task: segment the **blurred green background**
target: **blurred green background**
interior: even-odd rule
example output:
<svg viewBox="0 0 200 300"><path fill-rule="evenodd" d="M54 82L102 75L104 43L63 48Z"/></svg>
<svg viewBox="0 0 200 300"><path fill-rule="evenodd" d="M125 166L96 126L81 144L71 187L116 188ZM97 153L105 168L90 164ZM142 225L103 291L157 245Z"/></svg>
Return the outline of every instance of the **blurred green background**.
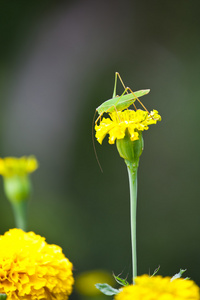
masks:
<svg viewBox="0 0 200 300"><path fill-rule="evenodd" d="M104 173L101 173L95 158L92 142L92 121L96 107L112 96L115 70L120 73L126 85L134 90L150 88L152 93L142 99L148 110L157 109L162 116L163 121L144 133L145 148L140 160L138 200L138 273L152 273L160 264L162 275L174 275L181 268L187 268L187 275L200 284L199 265L200 241L200 188L199 179L200 151L199 118L200 36L199 1L178 0L174 1L136 1L132 0L114 1L103 0L99 1L19 1L0 1L0 156L18 156L35 154L40 163L40 168L32 175L34 190L29 208L29 229L46 237L49 243L59 244L68 258L73 262L75 276L84 271L95 269L105 269L112 273L131 276L131 263L129 213L129 195L127 171L124 162L119 156L115 146L108 145L106 139L101 146L96 143L96 148ZM15 226L11 208L4 195L1 180L0 227L0 234Z"/></svg>

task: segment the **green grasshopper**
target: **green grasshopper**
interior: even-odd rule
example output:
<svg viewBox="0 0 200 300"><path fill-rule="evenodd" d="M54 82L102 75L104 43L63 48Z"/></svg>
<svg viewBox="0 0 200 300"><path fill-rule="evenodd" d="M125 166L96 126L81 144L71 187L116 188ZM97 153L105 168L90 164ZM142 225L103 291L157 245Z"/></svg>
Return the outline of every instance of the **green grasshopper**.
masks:
<svg viewBox="0 0 200 300"><path fill-rule="evenodd" d="M115 81L114 86L113 97L110 99L104 102L98 107L96 109L99 115L95 122L96 124L103 114L104 113L111 113L115 111L121 111L127 108L131 105L137 100L143 107L146 111L147 110L140 100L138 98L147 94L151 91L149 90L151 89L141 90L134 92L128 87L125 87L125 86L118 72L116 72L115 75ZM116 96L117 78L119 78L124 88L124 91L121 96ZM127 92L129 91L130 93Z"/></svg>

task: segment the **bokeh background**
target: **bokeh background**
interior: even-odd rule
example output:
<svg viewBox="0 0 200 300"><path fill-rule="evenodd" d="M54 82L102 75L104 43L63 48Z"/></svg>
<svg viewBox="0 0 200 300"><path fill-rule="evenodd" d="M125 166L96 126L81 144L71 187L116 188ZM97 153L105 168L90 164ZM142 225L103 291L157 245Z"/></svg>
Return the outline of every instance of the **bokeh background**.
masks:
<svg viewBox="0 0 200 300"><path fill-rule="evenodd" d="M163 121L144 133L145 148L140 160L138 200L138 274L151 273L160 265L162 275L174 275L181 268L187 268L187 275L200 284L199 266L200 242L200 177L199 172L200 158L199 111L200 107L199 90L200 62L200 2L183 0L167 1L102 0L68 1L0 1L0 156L18 156L35 154L40 163L40 168L32 175L34 190L29 208L29 229L46 237L48 242L59 244L68 258L73 262L75 276L84 271L96 269L104 269L111 273L131 276L131 265L128 179L125 164L118 154L115 146L108 145L106 139L101 147L96 142L96 148L104 173L100 171L94 153L92 141L92 122L96 106L112 96L115 70L120 73L126 85L134 90L150 88L152 93L142 99L148 110L157 109L162 116ZM11 208L3 193L1 180L0 198L0 234L15 226ZM79 298L78 294L74 293L72 298ZM119 94L123 90L119 85Z"/></svg>

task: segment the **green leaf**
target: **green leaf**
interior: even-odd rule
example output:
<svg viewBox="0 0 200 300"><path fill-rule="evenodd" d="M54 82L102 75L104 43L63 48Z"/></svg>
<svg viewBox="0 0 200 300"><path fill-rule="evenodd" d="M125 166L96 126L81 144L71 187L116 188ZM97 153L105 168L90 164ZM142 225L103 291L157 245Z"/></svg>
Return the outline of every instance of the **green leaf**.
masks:
<svg viewBox="0 0 200 300"><path fill-rule="evenodd" d="M97 283L99 284L95 284L96 288L98 289L104 294L108 296L110 296L115 295L119 293L119 290L113 288L109 285L105 283L101 284L103 283Z"/></svg>
<svg viewBox="0 0 200 300"><path fill-rule="evenodd" d="M182 274L188 269L183 270L185 269L180 269L179 273L175 274L171 279L172 282L174 279L181 278Z"/></svg>
<svg viewBox="0 0 200 300"><path fill-rule="evenodd" d="M156 275L160 268L160 266L158 266L154 271L154 273L150 276L152 277Z"/></svg>
<svg viewBox="0 0 200 300"><path fill-rule="evenodd" d="M117 283L118 283L123 286L125 286L129 285L129 284L126 279L125 277L125 279L118 277L120 276L115 276L113 273L113 276Z"/></svg>

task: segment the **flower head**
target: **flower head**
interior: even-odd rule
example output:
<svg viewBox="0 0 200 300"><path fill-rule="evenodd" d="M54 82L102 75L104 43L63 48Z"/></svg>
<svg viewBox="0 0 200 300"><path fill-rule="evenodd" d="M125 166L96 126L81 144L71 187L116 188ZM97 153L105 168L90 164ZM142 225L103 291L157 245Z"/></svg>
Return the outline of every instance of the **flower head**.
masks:
<svg viewBox="0 0 200 300"><path fill-rule="evenodd" d="M111 285L115 283L112 275L105 270L90 270L92 271L87 271L80 274L76 277L75 283L75 287L77 291L78 291L80 295L91 297L94 297L100 294L100 292L95 286L96 283L99 282L101 283L106 282Z"/></svg>
<svg viewBox="0 0 200 300"><path fill-rule="evenodd" d="M156 300L154 299L161 300L199 300L200 298L199 288L192 280L176 279L172 281L170 277L166 277L156 276L150 277L147 275L143 275L135 278L135 285L130 285L125 287L115 296L115 300L133 300L131 299L138 300Z"/></svg>
<svg viewBox="0 0 200 300"><path fill-rule="evenodd" d="M9 157L3 158L5 159L0 158L0 175L2 175L8 177L16 175L26 175L35 171L38 167L38 163L35 157L34 156L24 157L26 156L19 158L13 157Z"/></svg>
<svg viewBox="0 0 200 300"><path fill-rule="evenodd" d="M50 245L45 242L45 238L35 234L34 232L25 232L20 229L11 229L2 236L0 236L0 293L7 293L7 300L34 300L38 299L59 300L67 299L71 293L74 280L72 274L72 264L64 255L61 248L56 245Z"/></svg>
<svg viewBox="0 0 200 300"><path fill-rule="evenodd" d="M9 200L13 203L18 203L22 201L27 200L30 195L31 189L31 183L28 174L34 172L38 167L38 163L35 157L33 156L25 157L25 156L20 158L12 157L0 158L0 175L2 175L4 180L4 186L5 192Z"/></svg>
<svg viewBox="0 0 200 300"><path fill-rule="evenodd" d="M150 114L146 111L138 109L137 111L127 109L123 111L115 111L109 114L111 118L103 118L99 125L96 124L95 128L97 141L101 144L106 135L109 134L109 143L114 145L115 139L124 139L127 129L129 133L131 142L139 139L139 132L149 129L148 125L155 124L162 119L156 110L153 110Z"/></svg>

